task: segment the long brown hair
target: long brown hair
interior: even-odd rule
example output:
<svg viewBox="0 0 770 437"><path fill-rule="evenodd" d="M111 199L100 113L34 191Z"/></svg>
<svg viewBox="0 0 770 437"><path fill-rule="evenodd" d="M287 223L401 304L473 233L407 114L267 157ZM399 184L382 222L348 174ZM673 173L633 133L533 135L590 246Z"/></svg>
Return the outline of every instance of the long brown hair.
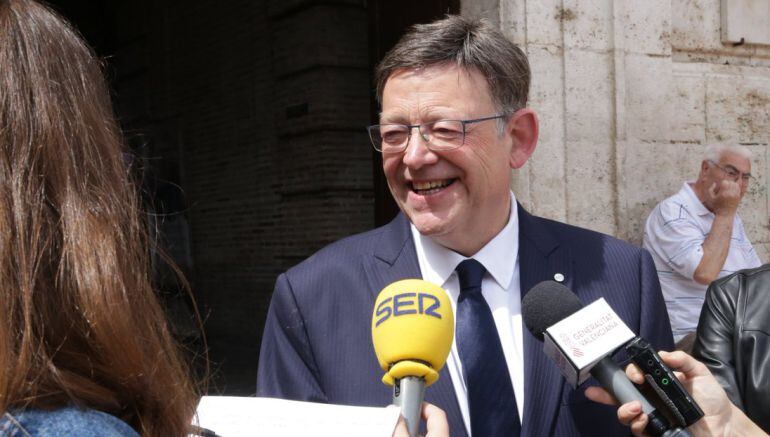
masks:
<svg viewBox="0 0 770 437"><path fill-rule="evenodd" d="M181 354L170 333L150 280L149 239L137 191L123 157L124 146L99 63L75 30L49 8L29 0L0 0L0 307L0 411L21 408L55 408L73 404L106 412L122 419L143 435L184 436L198 402L195 388Z"/></svg>

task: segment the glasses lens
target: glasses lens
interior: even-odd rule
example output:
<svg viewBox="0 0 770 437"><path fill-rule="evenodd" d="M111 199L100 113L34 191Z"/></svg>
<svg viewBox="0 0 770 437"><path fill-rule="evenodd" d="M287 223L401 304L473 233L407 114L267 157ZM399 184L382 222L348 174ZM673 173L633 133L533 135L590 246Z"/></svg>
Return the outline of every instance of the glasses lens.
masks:
<svg viewBox="0 0 770 437"><path fill-rule="evenodd" d="M464 142L464 129L462 121L452 120L442 120L422 125L420 129L424 135L428 137L428 142L431 149L436 150L449 150L461 147Z"/></svg>
<svg viewBox="0 0 770 437"><path fill-rule="evenodd" d="M407 142L409 135L409 130L407 126L395 124L389 124L385 125L376 125L368 127L371 140L376 150L381 151L385 153L402 151Z"/></svg>
<svg viewBox="0 0 770 437"><path fill-rule="evenodd" d="M730 179L737 182L742 175L741 174L738 170L733 167L729 165L725 166L723 169Z"/></svg>

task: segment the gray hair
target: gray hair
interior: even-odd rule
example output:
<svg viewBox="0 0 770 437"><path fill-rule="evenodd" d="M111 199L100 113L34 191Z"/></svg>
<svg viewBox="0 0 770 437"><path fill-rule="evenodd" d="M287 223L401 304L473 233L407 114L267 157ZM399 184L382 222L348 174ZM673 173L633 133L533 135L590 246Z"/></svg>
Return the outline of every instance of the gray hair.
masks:
<svg viewBox="0 0 770 437"><path fill-rule="evenodd" d="M725 142L709 144L706 149L704 159L713 161L714 162L718 162L727 153L733 153L750 161L752 157L751 151L743 145Z"/></svg>
<svg viewBox="0 0 770 437"><path fill-rule="evenodd" d="M526 106L530 82L530 67L525 54L520 48L511 42L495 27L483 19L472 19L454 15L448 15L443 19L427 24L414 25L385 56L377 67L375 75L376 82L377 100L381 105L384 86L390 75L397 69L418 69L445 63L453 63L467 70L476 70L484 76L488 84L492 100L500 113L507 116Z"/></svg>

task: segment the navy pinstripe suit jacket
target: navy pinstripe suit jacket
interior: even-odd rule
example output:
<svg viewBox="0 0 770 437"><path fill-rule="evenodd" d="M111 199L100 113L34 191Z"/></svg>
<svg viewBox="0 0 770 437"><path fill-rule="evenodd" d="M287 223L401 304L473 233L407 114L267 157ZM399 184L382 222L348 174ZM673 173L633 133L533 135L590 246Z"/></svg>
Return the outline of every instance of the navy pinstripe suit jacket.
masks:
<svg viewBox="0 0 770 437"><path fill-rule="evenodd" d="M378 365L371 341L371 318L375 299L380 290L393 281L421 277L408 220L401 214L386 226L333 243L278 277L262 340L257 383L258 396L352 405L385 406L391 402L391 391L380 380L383 373ZM565 275L565 283L585 304L603 296L631 329L648 340L658 349L672 350L673 340L654 265L647 251L605 235L530 215L519 204L520 236L519 262L522 296L540 281L552 279L557 272ZM584 386L574 391L564 381L558 369L542 351L542 344L524 329L525 397L522 436L627 435L629 431L617 422L615 409L591 402L583 396ZM446 410L452 436L467 436L448 371L444 368L438 381L426 390L426 400Z"/></svg>

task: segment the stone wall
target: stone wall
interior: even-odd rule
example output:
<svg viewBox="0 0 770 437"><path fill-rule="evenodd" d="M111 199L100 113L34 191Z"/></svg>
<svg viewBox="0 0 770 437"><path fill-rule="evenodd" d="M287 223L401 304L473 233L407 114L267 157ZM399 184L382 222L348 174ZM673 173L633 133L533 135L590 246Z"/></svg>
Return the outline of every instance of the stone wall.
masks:
<svg viewBox="0 0 770 437"><path fill-rule="evenodd" d="M752 173L756 176L739 211L763 261L769 261L770 231L768 216L767 164L770 135L770 45L722 43L721 36L721 0L493 0L475 1L467 0L462 3L463 14L487 17L528 53L533 72L530 105L539 112L541 124L540 144L531 161L514 175L513 189L525 206L538 214L604 232L640 244L645 218L658 201L676 192L684 181L696 178L705 145L719 141L738 141L753 150Z"/></svg>

